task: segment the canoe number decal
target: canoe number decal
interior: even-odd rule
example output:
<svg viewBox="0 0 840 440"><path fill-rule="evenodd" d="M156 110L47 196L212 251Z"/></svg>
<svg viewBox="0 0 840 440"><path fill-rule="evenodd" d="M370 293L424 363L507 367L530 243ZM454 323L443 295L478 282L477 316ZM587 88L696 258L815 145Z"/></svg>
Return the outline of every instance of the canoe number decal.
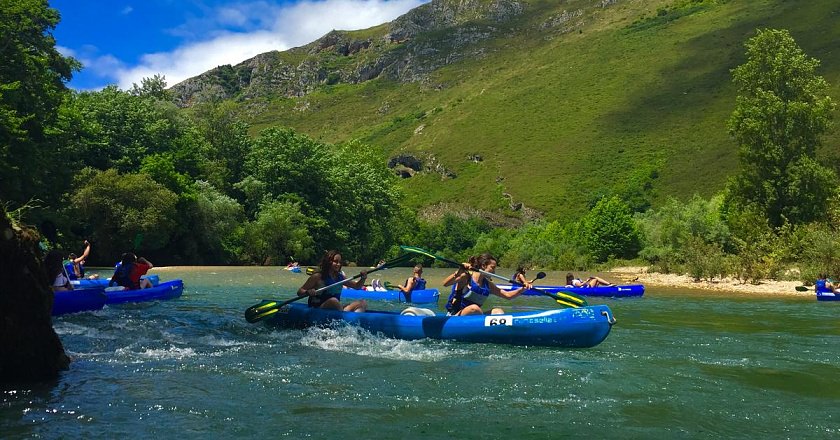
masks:
<svg viewBox="0 0 840 440"><path fill-rule="evenodd" d="M485 317L484 325L486 326L499 326L497 325L512 326L513 324L513 317L509 315L491 315Z"/></svg>

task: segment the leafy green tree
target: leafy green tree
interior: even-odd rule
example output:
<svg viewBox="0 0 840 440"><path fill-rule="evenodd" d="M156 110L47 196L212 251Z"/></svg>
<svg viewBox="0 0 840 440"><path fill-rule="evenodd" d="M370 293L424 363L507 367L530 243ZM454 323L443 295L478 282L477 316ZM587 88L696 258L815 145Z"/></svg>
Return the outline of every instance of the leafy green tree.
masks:
<svg viewBox="0 0 840 440"><path fill-rule="evenodd" d="M215 187L228 194L232 194L234 184L244 180L244 166L245 158L251 147L251 139L248 133L249 125L237 118L237 106L228 100L220 103L211 102L203 103L196 106L193 113L193 119L199 131L208 144L208 151L206 155L209 161L207 179Z"/></svg>
<svg viewBox="0 0 840 440"><path fill-rule="evenodd" d="M629 207L617 197L612 197L598 202L582 221L585 240L589 250L598 263L613 258L633 258L639 250L639 237Z"/></svg>
<svg viewBox="0 0 840 440"><path fill-rule="evenodd" d="M694 257L702 254L704 249L733 250L729 229L721 213L722 195L706 200L696 195L686 203L671 198L660 208L637 216L636 222L642 242L642 248L639 255L666 273L681 270L683 265L690 264ZM706 267L700 261L694 267Z"/></svg>
<svg viewBox="0 0 840 440"><path fill-rule="evenodd" d="M326 210L324 216L332 225L339 224L346 234L339 243L343 243L358 260L371 262L379 260L395 240L397 231L393 228L391 221L399 205L400 193L397 184L398 179L391 170L385 166L386 159L378 150L367 144L355 140L335 145L333 167L329 174L330 186L336 189L332 196L324 201Z"/></svg>
<svg viewBox="0 0 840 440"><path fill-rule="evenodd" d="M198 130L192 126L191 121L183 116L173 104L156 99L153 95L136 95L120 90L113 85L100 91L76 93L68 104L73 113L81 114L83 123L72 137L79 144L74 148L85 161L80 166L89 166L101 170L115 168L122 173L138 172L145 156L169 153L178 172L188 175L195 179L204 177L206 158L202 155L206 148L206 143ZM68 127L67 131L73 131L75 127Z"/></svg>
<svg viewBox="0 0 840 440"><path fill-rule="evenodd" d="M149 176L156 182L161 184L178 195L179 194L189 191L192 184L192 179L187 175L178 172L175 165L175 160L170 153L149 155L143 158L140 172Z"/></svg>
<svg viewBox="0 0 840 440"><path fill-rule="evenodd" d="M155 74L152 78L142 78L140 86L134 83L130 94L142 97L152 97L158 100L165 101L172 101L172 93L166 88L167 84L164 75Z"/></svg>
<svg viewBox="0 0 840 440"><path fill-rule="evenodd" d="M509 249L502 258L505 265L516 266L521 265L543 267L552 267L556 258L557 248L560 243L555 240L547 239L547 231L549 224L542 222L525 225L516 231L509 244Z"/></svg>
<svg viewBox="0 0 840 440"><path fill-rule="evenodd" d="M7 200L23 203L33 197L51 200L59 193L55 180L67 176L62 167L61 159L63 151L54 145L51 132L57 120L58 109L67 90L65 84L80 65L74 59L62 56L56 49L51 33L59 21L59 14L55 9L49 8L47 0L0 0L0 84L0 176L0 193Z"/></svg>
<svg viewBox="0 0 840 440"><path fill-rule="evenodd" d="M816 74L818 60L807 57L786 30L764 29L747 42L747 61L733 70L733 79L739 90L736 107L729 121L729 130L738 143L741 171L728 184L729 204L742 207L754 204L766 217L772 226L781 226L786 220L795 224L808 222L817 218L823 210L823 204L836 190L836 177L831 170L817 163L816 152L820 136L829 128L835 104L829 95L826 81Z"/></svg>
<svg viewBox="0 0 840 440"><path fill-rule="evenodd" d="M389 223L398 205L399 193L396 186L396 178L385 166L385 157L368 145L355 141L333 146L329 146L288 129L271 128L262 132L247 155L245 169L246 177L235 186L246 195L246 208L250 213L258 204L280 201L297 203L309 221L308 229L319 249L339 248L348 260L376 261L389 249L396 235Z"/></svg>
<svg viewBox="0 0 840 440"><path fill-rule="evenodd" d="M292 256L303 261L309 260L315 254L314 241L309 233L307 226L307 219L301 211L299 205L292 203L276 201L264 205L260 211L255 221L245 226L244 237L244 250L247 254L247 258L260 264L267 264L286 261Z"/></svg>
<svg viewBox="0 0 840 440"><path fill-rule="evenodd" d="M736 263L734 268L738 278L744 282L750 282L756 284L762 279L775 277L781 266L782 259L779 254L784 247L778 243L779 238L759 207L755 205L750 205L745 209L729 213L727 217L728 225L732 233L732 237L736 250Z"/></svg>
<svg viewBox="0 0 840 440"><path fill-rule="evenodd" d="M144 174L120 174L115 170L99 171L88 169L78 175L75 184L76 190L70 197L74 219L90 231L90 236L97 243L98 253L110 263L123 252L131 250L154 254L166 247L170 240L171 231L178 225L179 213L176 208L178 196L174 193Z"/></svg>
<svg viewBox="0 0 840 440"><path fill-rule="evenodd" d="M490 227L485 220L478 218L461 218L448 212L440 220L432 222L420 222L416 236L416 242L432 250L448 256L450 258L465 259L474 253L480 253L488 251L488 249L475 250L475 246L480 236L490 231Z"/></svg>
<svg viewBox="0 0 840 440"><path fill-rule="evenodd" d="M196 195L196 222L194 226L194 233L201 249L201 255L210 262L217 264L228 264L235 262L236 256L241 253L242 244L243 226L245 219L244 209L236 200L223 194L207 182L200 181L195 184L197 190Z"/></svg>
<svg viewBox="0 0 840 440"><path fill-rule="evenodd" d="M290 129L271 128L263 131L255 141L253 147L247 156L245 165L248 175L265 185L265 191L275 199L285 194L299 195L310 206L315 206L335 195L329 173L333 170L334 157L325 145Z"/></svg>

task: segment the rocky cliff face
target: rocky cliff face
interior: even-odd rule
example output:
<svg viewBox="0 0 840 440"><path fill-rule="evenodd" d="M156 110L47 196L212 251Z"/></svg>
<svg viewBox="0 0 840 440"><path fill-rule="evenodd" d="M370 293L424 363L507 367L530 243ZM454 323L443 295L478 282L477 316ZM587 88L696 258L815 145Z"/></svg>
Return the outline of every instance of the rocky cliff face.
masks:
<svg viewBox="0 0 840 440"><path fill-rule="evenodd" d="M484 49L476 46L477 42L494 37L499 31L498 25L508 22L523 13L525 6L520 0L434 0L410 11L392 22L372 30L355 32L332 31L309 45L282 52L275 51L262 54L234 66L222 66L173 86L172 91L179 106L187 107L205 100L240 98L245 100L257 97L272 96L297 97L304 96L321 86L342 83L358 83L381 77L404 82L422 81L430 72L468 57L484 56Z"/></svg>
<svg viewBox="0 0 840 440"><path fill-rule="evenodd" d="M59 371L68 367L70 361L64 350L61 342L52 327L51 314L53 294L47 279L38 245L39 237L34 230L12 224L2 204L0 204L0 265L3 269L3 279L0 283L0 383L43 381L55 377Z"/></svg>

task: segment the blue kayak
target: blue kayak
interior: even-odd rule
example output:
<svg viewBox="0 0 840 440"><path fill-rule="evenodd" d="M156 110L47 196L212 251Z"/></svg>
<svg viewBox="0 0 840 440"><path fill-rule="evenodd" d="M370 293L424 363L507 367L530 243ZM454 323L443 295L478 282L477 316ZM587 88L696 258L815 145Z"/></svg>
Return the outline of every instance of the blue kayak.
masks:
<svg viewBox="0 0 840 440"><path fill-rule="evenodd" d="M418 304L437 303L439 298L439 291L436 289L413 290L410 295L410 301L406 298L405 294L399 290L364 290L348 288L342 288L341 300L355 300L359 299L374 300L394 301Z"/></svg>
<svg viewBox="0 0 840 440"><path fill-rule="evenodd" d="M358 326L372 333L380 333L387 337L410 340L429 338L471 342L584 348L596 346L607 337L615 320L610 309L606 305L493 315L449 316L439 313L432 316L402 314L398 312L371 311L359 313L313 308L303 304L293 303L285 306L266 320L270 324L287 328L302 328L342 322ZM432 313L429 309L412 309L421 310Z"/></svg>
<svg viewBox="0 0 840 440"><path fill-rule="evenodd" d="M831 289L827 289L823 286L822 288L818 287L815 287L816 295L818 301L840 301L840 294L836 294Z"/></svg>
<svg viewBox="0 0 840 440"><path fill-rule="evenodd" d="M639 284L637 285L620 285L592 287L576 287L554 286L533 286L549 293L558 293L563 292L572 293L584 296L601 297L641 297L644 293L644 285ZM504 290L514 290L519 287L501 284L497 286ZM529 290L523 295L540 295L539 291L533 290Z"/></svg>
<svg viewBox="0 0 840 440"><path fill-rule="evenodd" d="M107 298L103 287L78 289L54 292L54 300L51 314L54 316L85 311L96 310L102 309L106 303Z"/></svg>
<svg viewBox="0 0 840 440"><path fill-rule="evenodd" d="M70 280L74 288L104 287L109 287L110 278L100 278L96 279ZM157 274L143 275L140 279L149 279L153 285L158 285L160 281Z"/></svg>
<svg viewBox="0 0 840 440"><path fill-rule="evenodd" d="M111 304L131 302L138 302L170 299L180 297L183 291L183 281L178 279L160 283L152 288L138 289L130 289L118 290L114 288L105 289L105 294L107 297L107 304Z"/></svg>

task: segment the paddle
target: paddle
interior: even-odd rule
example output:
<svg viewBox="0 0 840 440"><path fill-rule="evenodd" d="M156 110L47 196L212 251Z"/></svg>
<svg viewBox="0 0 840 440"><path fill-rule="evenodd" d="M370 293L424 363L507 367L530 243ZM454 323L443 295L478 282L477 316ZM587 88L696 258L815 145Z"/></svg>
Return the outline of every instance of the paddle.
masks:
<svg viewBox="0 0 840 440"><path fill-rule="evenodd" d="M804 286L795 286L795 290L800 291L808 291L812 290L808 287L803 285Z"/></svg>
<svg viewBox="0 0 840 440"><path fill-rule="evenodd" d="M250 307L245 312L245 319L250 323L254 323L274 314L286 305L309 296L305 295L303 296L298 296L282 302L268 300L264 300L260 303ZM413 257L408 254L404 254L365 272L368 274L384 269L394 267L407 262ZM333 287L361 277L362 272L354 276L315 290L318 293Z"/></svg>
<svg viewBox="0 0 840 440"><path fill-rule="evenodd" d="M536 274L535 278L530 281L532 283L540 279L542 279L546 277L546 273L541 271Z"/></svg>
<svg viewBox="0 0 840 440"><path fill-rule="evenodd" d="M538 288L531 288L542 295L547 296L555 300L559 304L574 308L588 305L587 301L583 298L577 295L569 293L561 293L553 294ZM452 266L467 269L461 263L433 254L423 249L412 246L399 246L403 251L423 255L428 257L448 264ZM494 277L508 282L512 284L522 285L501 275L490 272L484 271L480 269L473 269L487 276Z"/></svg>

